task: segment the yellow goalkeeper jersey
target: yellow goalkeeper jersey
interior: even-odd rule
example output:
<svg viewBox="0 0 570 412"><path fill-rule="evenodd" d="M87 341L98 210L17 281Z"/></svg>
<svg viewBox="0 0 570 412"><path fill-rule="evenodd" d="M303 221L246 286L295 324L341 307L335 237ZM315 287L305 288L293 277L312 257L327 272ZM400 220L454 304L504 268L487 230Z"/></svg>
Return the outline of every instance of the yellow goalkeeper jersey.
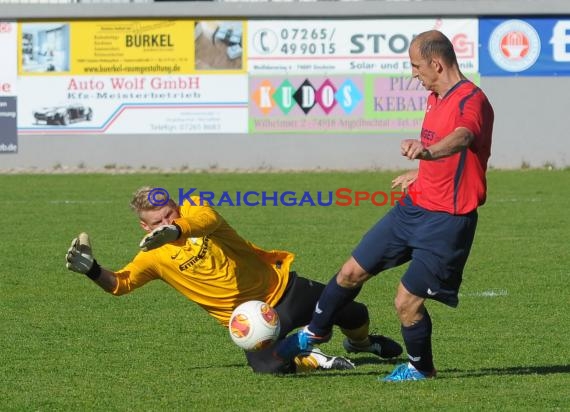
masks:
<svg viewBox="0 0 570 412"><path fill-rule="evenodd" d="M180 209L180 218L173 221L182 229L182 234L176 244L168 244L147 252L139 252L132 261L115 274L117 278L117 286L111 293L118 295L126 294L154 279L161 279L199 305L224 325L228 324L233 308L248 300L262 300L274 307L284 294L289 278L290 265L295 257L291 252L276 250L266 251L244 239L213 209L208 205L200 205L199 198L192 198L196 206L184 201Z"/></svg>

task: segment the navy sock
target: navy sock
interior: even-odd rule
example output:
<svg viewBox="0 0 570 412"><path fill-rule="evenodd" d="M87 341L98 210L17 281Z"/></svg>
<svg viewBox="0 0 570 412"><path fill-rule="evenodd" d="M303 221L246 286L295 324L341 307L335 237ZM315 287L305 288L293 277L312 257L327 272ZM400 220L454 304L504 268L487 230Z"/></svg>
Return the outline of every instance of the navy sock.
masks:
<svg viewBox="0 0 570 412"><path fill-rule="evenodd" d="M347 304L354 300L360 291L361 287L350 289L342 287L337 284L335 275L326 286L321 295L313 313L312 319L308 327L311 332L318 336L325 336L331 332L337 312L343 308Z"/></svg>
<svg viewBox="0 0 570 412"><path fill-rule="evenodd" d="M417 323L408 327L401 326L401 331L408 355L411 364L418 370L425 373L431 373L434 369L431 343L432 325L431 319L426 309L423 318Z"/></svg>

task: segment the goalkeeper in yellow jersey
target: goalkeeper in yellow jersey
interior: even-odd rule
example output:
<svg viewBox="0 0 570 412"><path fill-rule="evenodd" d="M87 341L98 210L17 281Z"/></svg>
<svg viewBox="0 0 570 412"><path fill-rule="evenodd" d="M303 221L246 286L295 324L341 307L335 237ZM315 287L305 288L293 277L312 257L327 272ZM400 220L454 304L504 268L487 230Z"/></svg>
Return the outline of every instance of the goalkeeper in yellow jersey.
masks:
<svg viewBox="0 0 570 412"><path fill-rule="evenodd" d="M66 257L68 269L85 274L107 292L117 296L128 293L152 280L160 279L200 306L223 325L227 327L232 311L241 303L251 300L261 300L275 308L281 320L280 338L309 322L324 285L297 275L290 267L295 256L288 251L263 250L243 238L209 205L195 197L179 206L171 199L160 207L148 199L153 187L143 187L136 191L130 205L140 220L140 224L147 234L140 243L141 251L122 270L112 271L100 266L93 255L88 237L84 232L74 239ZM343 344L347 352L369 352L386 359L400 356L403 348L390 338L379 335L369 335L369 315L365 305L352 301L337 313L335 321L346 337ZM289 373L314 369L353 369L354 365L343 357L329 356L316 348L309 349L289 362L285 362L274 355L272 347L256 352L245 352L248 363L256 373Z"/></svg>

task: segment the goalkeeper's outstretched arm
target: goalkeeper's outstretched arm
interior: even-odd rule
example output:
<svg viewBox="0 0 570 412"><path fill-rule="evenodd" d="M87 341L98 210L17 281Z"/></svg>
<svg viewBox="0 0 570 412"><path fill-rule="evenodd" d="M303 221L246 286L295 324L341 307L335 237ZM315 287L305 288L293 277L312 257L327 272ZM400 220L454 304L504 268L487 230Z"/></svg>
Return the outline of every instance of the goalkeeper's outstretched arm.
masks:
<svg viewBox="0 0 570 412"><path fill-rule="evenodd" d="M114 291L117 285L117 280L114 272L108 270L100 266L94 258L89 236L85 233L80 233L72 242L70 247L67 252L66 257L66 267L70 270L79 273L84 274L91 279L104 290L108 292Z"/></svg>

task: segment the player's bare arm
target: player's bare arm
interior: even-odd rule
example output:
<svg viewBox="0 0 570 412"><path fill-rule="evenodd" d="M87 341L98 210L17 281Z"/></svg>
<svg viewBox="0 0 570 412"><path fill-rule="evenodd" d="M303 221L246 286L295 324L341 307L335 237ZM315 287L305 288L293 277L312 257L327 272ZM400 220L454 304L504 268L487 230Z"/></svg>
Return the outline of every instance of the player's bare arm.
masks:
<svg viewBox="0 0 570 412"><path fill-rule="evenodd" d="M450 134L438 142L428 147L425 146L420 140L408 139L401 142L401 154L411 160L417 159L426 160L435 160L447 157L459 152L465 148L470 146L474 138L473 133L468 129L464 127L459 127Z"/></svg>
<svg viewBox="0 0 570 412"><path fill-rule="evenodd" d="M453 155L470 146L474 138L473 133L468 129L464 127L459 127L451 133L438 142L423 150L419 158L423 160L435 160Z"/></svg>

